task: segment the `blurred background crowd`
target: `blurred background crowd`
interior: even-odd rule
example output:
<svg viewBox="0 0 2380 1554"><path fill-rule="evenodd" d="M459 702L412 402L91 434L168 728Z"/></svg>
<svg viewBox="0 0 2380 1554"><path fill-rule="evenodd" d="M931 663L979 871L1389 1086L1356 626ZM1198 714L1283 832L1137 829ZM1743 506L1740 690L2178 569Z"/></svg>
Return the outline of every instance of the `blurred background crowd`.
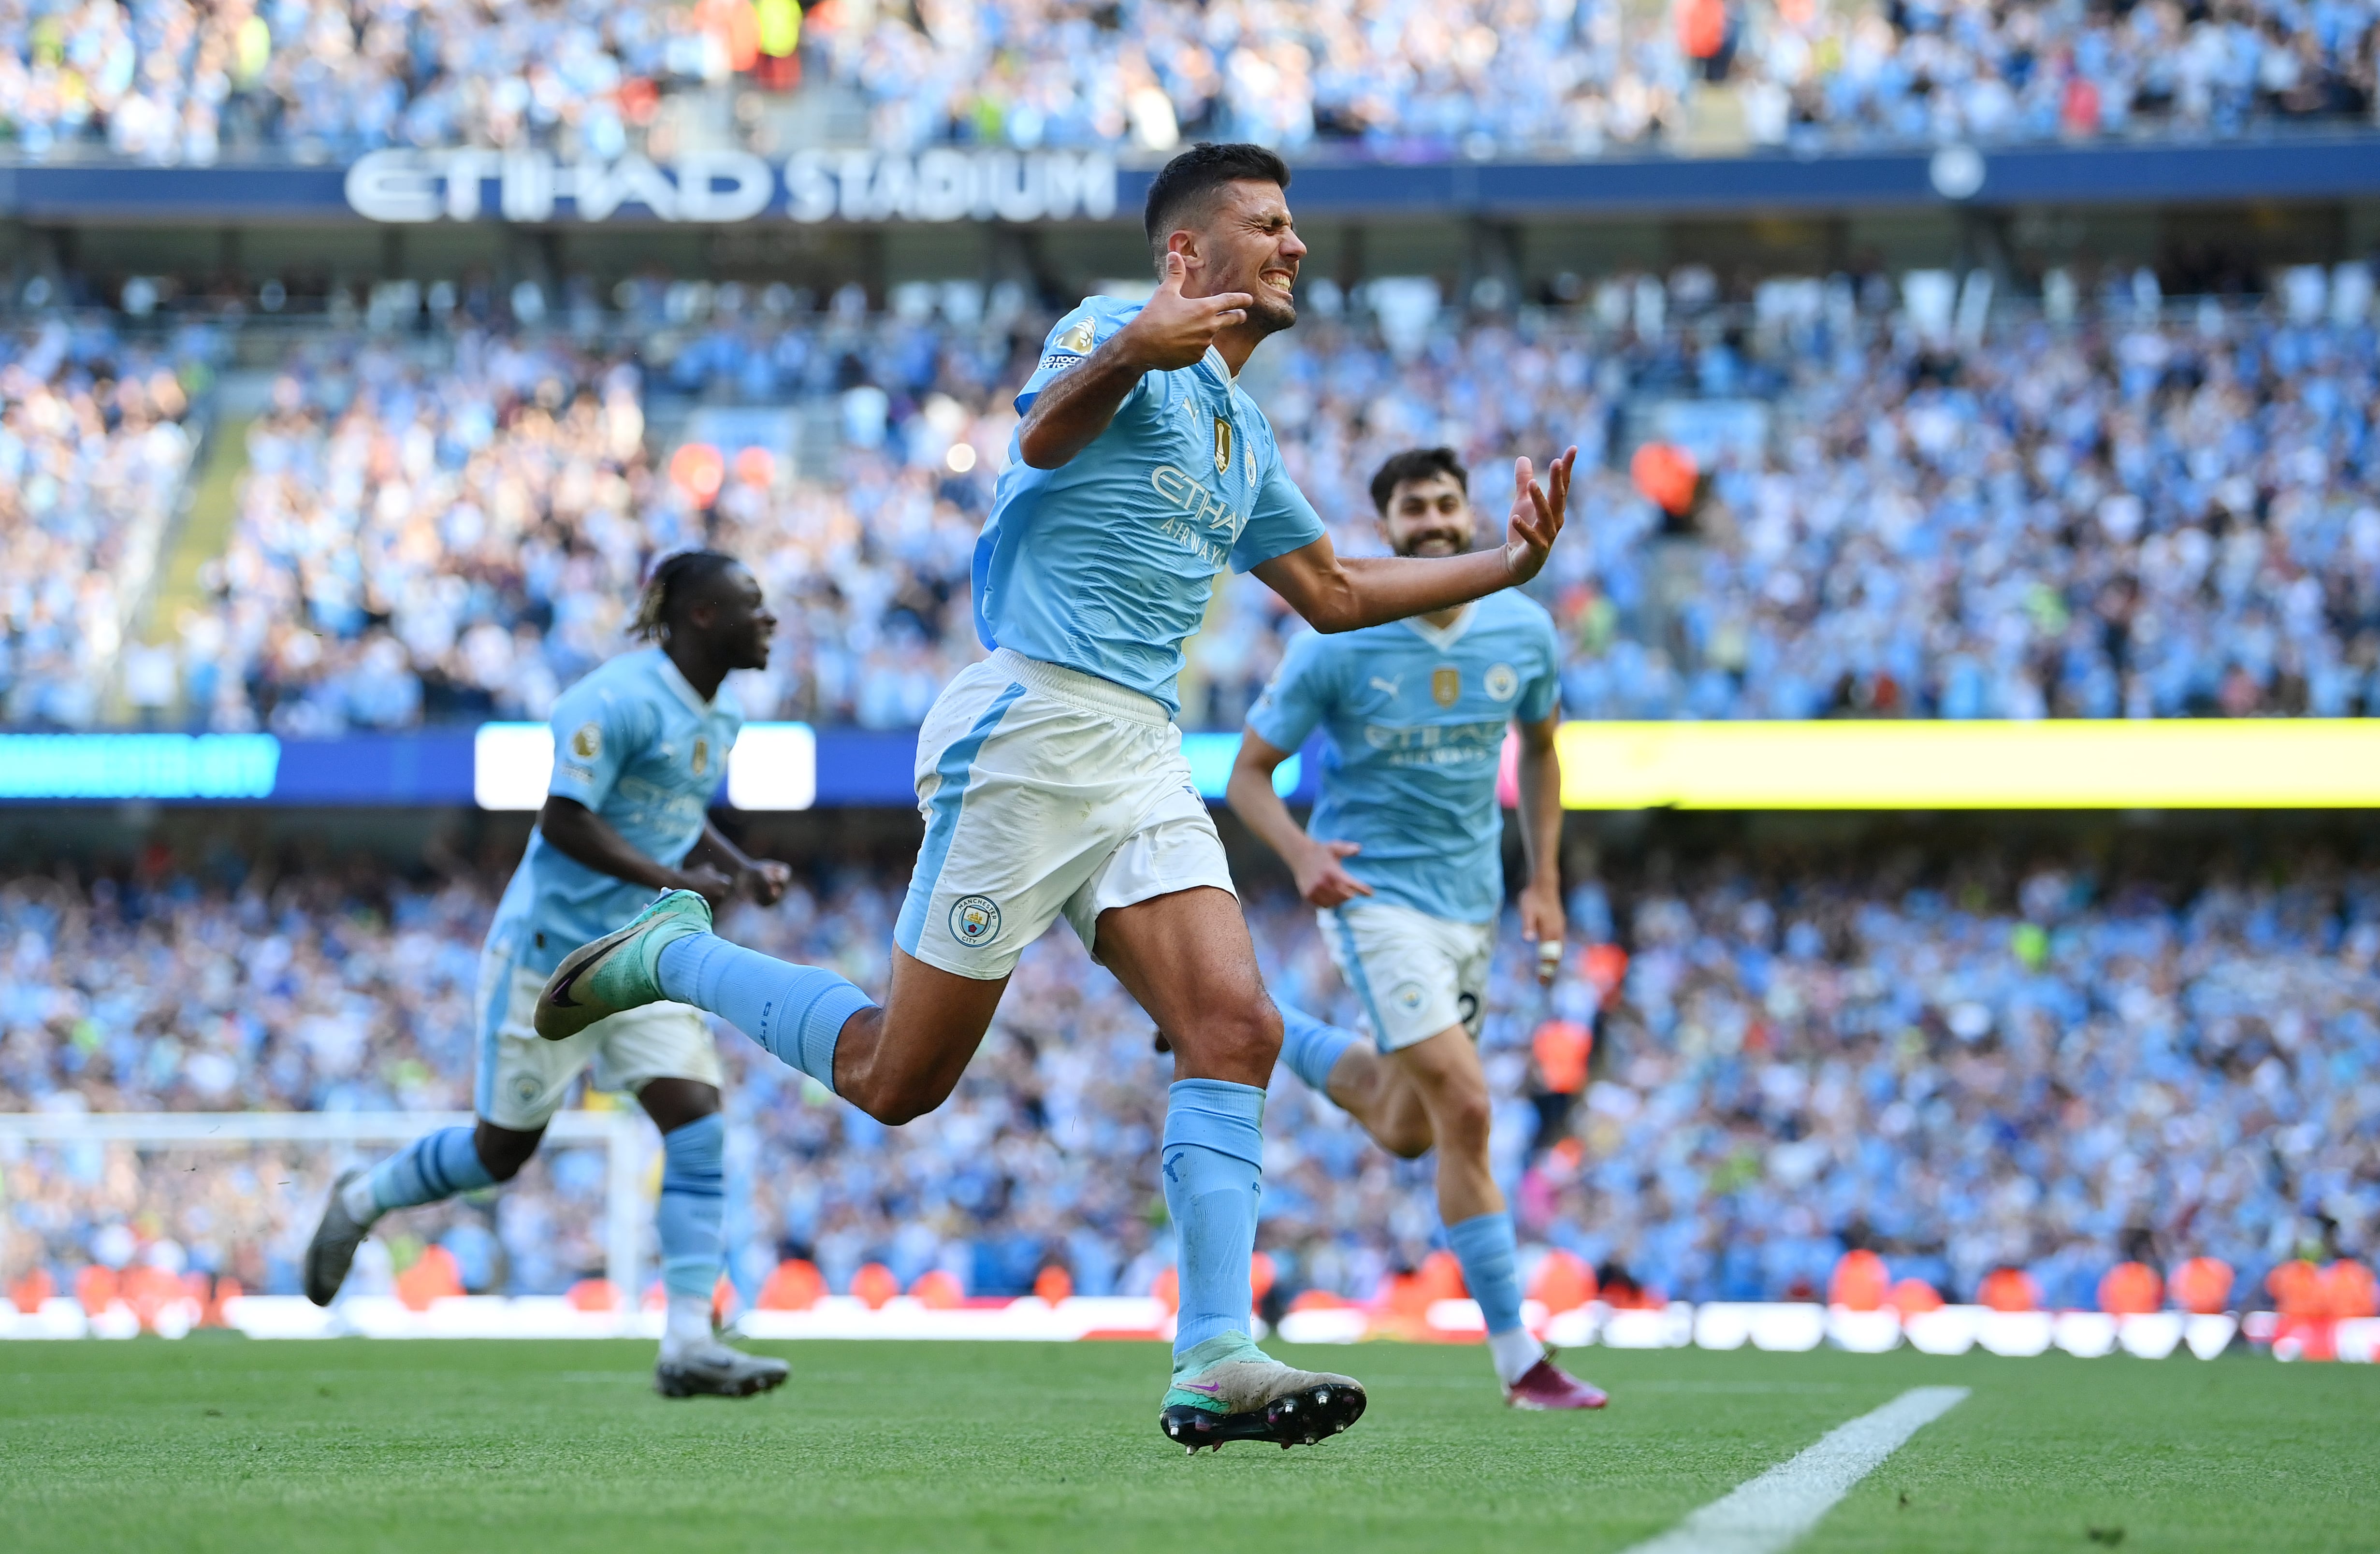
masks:
<svg viewBox="0 0 2380 1554"><path fill-rule="evenodd" d="M1728 304L1707 269L1610 279L1561 304L1484 315L1376 284L1351 297L1316 281L1300 327L1257 353L1247 380L1342 554L1379 550L1366 481L1393 450L1443 443L1470 462L1486 541L1501 523L1512 455L1582 447L1573 530L1534 589L1561 626L1566 711L1587 718L2346 716L2380 708L2380 552L2372 272L2361 264L2293 272L2269 300L2165 305L2145 271L2064 316L2038 308L1973 310L1926 278L1770 282ZM1047 317L948 285L870 312L862 295L750 297L730 286L625 342L459 327L451 344L361 331L303 334L279 356L252 417L207 417L203 386L221 339L188 327L165 355L54 321L0 342L0 703L20 726L128 722L300 735L545 715L557 691L622 646L624 614L652 556L707 540L751 564L786 625L770 667L735 682L748 717L911 728L953 672L981 653L966 607L967 572ZM1259 583L1225 578L1183 684L1184 726L1234 729L1299 625ZM184 489L195 418L242 442L222 549L127 642L124 620Z"/></svg>
<svg viewBox="0 0 2380 1554"><path fill-rule="evenodd" d="M34 158L86 150L165 164L285 151L320 160L389 146L550 147L572 156L666 155L710 139L783 151L779 126L807 93L837 97L880 150L945 143L1161 151L1200 136L1393 157L1599 154L1609 149L1978 143L2140 135L2226 136L2277 123L2369 120L2375 102L2374 8L2365 0L2153 0L2136 5L1842 0L1365 0L1343 7L1251 0L13 0L0 10L0 132Z"/></svg>
<svg viewBox="0 0 2380 1554"><path fill-rule="evenodd" d="M194 443L184 423L191 405L178 355L125 346L104 327L78 328L55 319L0 341L0 722L82 726L100 717L103 681L121 647L189 469Z"/></svg>
<svg viewBox="0 0 2380 1554"><path fill-rule="evenodd" d="M2081 851L1975 849L1944 861L1888 853L1644 855L1575 883L1572 954L1549 990L1511 953L1497 964L1484 1042L1496 1101L1494 1159L1534 1259L1560 1248L1600 1270L1605 1290L1701 1300L1815 1298L1846 1248L1880 1252L1894 1273L1967 1299L1998 1269L2023 1269L2047 1305L2087 1308L2115 1262L2216 1257L2240 1270L2243 1301L2284 1261L2380 1252L2380 876L2339 868L2324 848L2249 868L2198 847L2143 869L2107 868ZM198 875L176 874L163 853L128 874L18 876L0 885L0 1107L7 1110L457 1109L469 1105L477 946L499 876L462 868L435 881L320 859L284 874L221 855ZM1143 1016L1062 932L1028 951L984 1049L950 1105L903 1128L875 1124L727 1029L731 1270L748 1301L783 1257L809 1258L839 1293L867 1263L883 1263L904 1289L938 1269L973 1294L1015 1294L1058 1266L1082 1294L1148 1292L1171 1255L1153 1161L1167 1068ZM42 1267L63 1289L91 1264L215 1270L252 1290L290 1291L334 1150L132 1152L96 1146L20 1147L0 1162L0 1262L14 1279ZM1439 1235L1427 1163L1394 1162L1282 1069L1269 1110L1263 1231L1283 1298L1312 1289L1362 1301L1424 1263ZM601 1155L557 1148L502 1192L393 1220L386 1233L399 1262L437 1243L468 1289L552 1293L601 1268ZM897 868L821 871L777 909L735 908L723 926L735 940L882 984ZM1354 1021L1305 909L1259 891L1249 910L1269 984L1284 1002Z"/></svg>

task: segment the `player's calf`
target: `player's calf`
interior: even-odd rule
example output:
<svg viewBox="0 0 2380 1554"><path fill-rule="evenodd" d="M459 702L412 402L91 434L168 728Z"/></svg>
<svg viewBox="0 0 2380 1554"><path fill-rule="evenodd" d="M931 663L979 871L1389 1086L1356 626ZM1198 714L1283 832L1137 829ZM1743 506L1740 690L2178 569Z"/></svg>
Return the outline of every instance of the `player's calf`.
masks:
<svg viewBox="0 0 2380 1554"><path fill-rule="evenodd" d="M1284 1032L1281 1059L1310 1087L1347 1111L1383 1148L1403 1159L1419 1159L1438 1143L1428 1110L1409 1078L1358 1035L1285 1006L1281 1009Z"/></svg>
<svg viewBox="0 0 2380 1554"><path fill-rule="evenodd" d="M512 1133L481 1122L477 1129L447 1128L426 1135L370 1170L352 1169L339 1174L304 1257L304 1281L307 1296L317 1305L329 1306L338 1294L362 1241L381 1216L394 1209L434 1202L508 1180L537 1146L540 1135ZM489 1163L491 1135L506 1147L495 1150L495 1166Z"/></svg>

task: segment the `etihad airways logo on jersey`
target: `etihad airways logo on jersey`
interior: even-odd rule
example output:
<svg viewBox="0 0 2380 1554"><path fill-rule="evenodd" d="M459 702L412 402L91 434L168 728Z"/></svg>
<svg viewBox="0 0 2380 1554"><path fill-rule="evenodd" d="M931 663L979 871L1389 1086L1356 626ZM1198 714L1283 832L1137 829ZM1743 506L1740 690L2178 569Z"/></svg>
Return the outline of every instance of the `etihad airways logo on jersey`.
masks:
<svg viewBox="0 0 2380 1554"><path fill-rule="evenodd" d="M1367 723L1363 730L1366 742L1373 750L1382 752L1390 765L1420 767L1462 765L1500 756L1506 728L1501 720L1439 724L1429 723L1401 726Z"/></svg>
<svg viewBox="0 0 2380 1554"><path fill-rule="evenodd" d="M1228 564L1229 551L1245 520L1241 513L1180 467L1163 464L1151 471L1152 487L1183 516L1166 519L1160 528L1220 570Z"/></svg>

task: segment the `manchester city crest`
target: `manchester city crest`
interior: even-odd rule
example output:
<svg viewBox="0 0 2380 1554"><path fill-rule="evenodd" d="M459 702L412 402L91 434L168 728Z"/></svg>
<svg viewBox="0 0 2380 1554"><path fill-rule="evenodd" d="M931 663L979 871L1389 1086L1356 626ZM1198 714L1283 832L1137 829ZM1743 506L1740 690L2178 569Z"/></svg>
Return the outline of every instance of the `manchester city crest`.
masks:
<svg viewBox="0 0 2380 1554"><path fill-rule="evenodd" d="M1512 665L1498 662L1487 671L1483 679L1484 688L1490 698L1499 702L1510 701L1516 696L1519 686L1517 673Z"/></svg>
<svg viewBox="0 0 2380 1554"><path fill-rule="evenodd" d="M1002 916L999 906L990 897L970 894L953 903L949 917L950 929L954 939L968 947L978 947L990 943L1001 930Z"/></svg>

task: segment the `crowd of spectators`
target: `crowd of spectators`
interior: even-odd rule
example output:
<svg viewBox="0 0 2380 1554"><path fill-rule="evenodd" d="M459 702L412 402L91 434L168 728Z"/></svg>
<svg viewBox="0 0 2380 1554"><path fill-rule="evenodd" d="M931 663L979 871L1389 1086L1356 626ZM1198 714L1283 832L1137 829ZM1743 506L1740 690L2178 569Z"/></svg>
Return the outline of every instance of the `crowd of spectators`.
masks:
<svg viewBox="0 0 2380 1554"><path fill-rule="evenodd" d="M194 449L187 419L192 407L181 370L203 370L200 358L129 347L105 328L52 320L20 331L0 333L0 723L85 724L97 715L140 584L180 492Z"/></svg>
<svg viewBox="0 0 2380 1554"><path fill-rule="evenodd" d="M1483 525L1500 524L1512 455L1582 447L1572 528L1533 589L1562 627L1565 710L1582 718L2343 716L2380 710L2380 537L2369 274L2352 266L2324 285L2343 309L2135 306L2130 290L2080 323L2014 312L1962 337L1877 296L1807 282L1799 305L1647 318L1645 300L1707 295L1693 275L1608 283L1576 306L1410 325L1318 284L1300 328L1258 353L1247 380L1342 554L1378 552L1366 478L1396 448L1445 443L1469 461ZM1038 321L986 315L980 296L938 322L932 306L868 313L855 290L823 310L774 313L739 300L613 359L470 333L440 369L384 342L322 339L297 350L253 428L234 541L208 574L215 603L179 621L186 716L213 727L299 734L545 714L556 691L614 650L641 571L662 550L704 540L747 559L786 622L771 666L735 682L748 717L915 727L941 684L981 651L967 609L968 561L1015 422L1009 402L1038 341ZM1184 726L1235 729L1299 623L1254 578L1229 576L1186 659ZM681 448L657 469L644 418L662 401L742 401L803 430L769 446ZM1647 434L1695 460L1688 498L1665 508L1620 455Z"/></svg>
<svg viewBox="0 0 2380 1554"><path fill-rule="evenodd" d="M203 572L209 601L173 621L186 714L217 731L263 727L298 736L500 717L543 719L558 691L620 648L643 571L656 554L698 542L725 547L753 565L785 623L771 669L737 674L733 686L747 716L914 727L950 674L974 655L964 579L1014 414L995 407L1014 342L1004 332L967 334L848 314L754 338L724 323L674 353L659 388L699 388L722 371L755 394L826 404L833 417L834 478L797 480L788 449L740 448L691 476L657 471L649 456L642 370L630 361L588 355L557 341L528 346L471 334L434 370L386 341L324 337L293 350L248 439L230 544Z"/></svg>
<svg viewBox="0 0 2380 1554"><path fill-rule="evenodd" d="M2078 855L2026 863L1971 848L1954 864L1648 859L1573 889L1574 953L1549 991L1514 953L1497 963L1483 1047L1496 1102L1493 1157L1533 1257L1556 1247L1671 1299L1810 1298L1848 1245L1881 1251L1894 1271L1963 1299L1998 1268L2024 1269L2051 1306L2090 1306L2099 1276L2123 1256L2218 1257L2241 1270L2243 1301L2277 1263L2380 1249L2380 880L2313 860L2236 872L2190 847L2192 887L2158 874L2102 878ZM204 878L18 877L0 888L0 1105L11 1110L461 1109L470 1102L472 986L494 876L407 883L356 863L272 877L219 861ZM1028 951L981 1053L948 1105L906 1127L879 1126L722 1026L729 1073L731 1269L748 1299L782 1257L809 1257L839 1293L867 1262L883 1262L904 1286L938 1269L975 1293L1019 1293L1053 1263L1086 1294L1148 1291L1171 1257L1153 1172L1166 1069L1144 1016L1062 931ZM84 1263L151 1259L237 1274L245 1289L287 1290L334 1154L181 1152L24 1147L0 1161L0 1276L46 1266L63 1289ZM1308 1288L1362 1300L1425 1259L1439 1235L1427 1162L1395 1162L1282 1070L1269 1108L1263 1243L1289 1295ZM563 1149L502 1192L390 1222L395 1253L442 1240L471 1288L554 1293L600 1265L601 1159ZM722 925L735 939L882 986L897 870L814 877L777 909L735 908ZM1307 912L1282 897L1249 903L1269 983L1283 1001L1354 1021ZM1593 1080L1547 1063L1548 1022L1597 1032Z"/></svg>
<svg viewBox="0 0 2380 1554"><path fill-rule="evenodd" d="M185 667L184 703L219 730L260 726L299 736L502 714L542 717L558 690L618 649L646 559L693 538L672 525L678 507L654 501L633 370L582 357L563 346L530 346L467 334L443 370L425 371L385 345L322 341L298 348L273 386L270 407L249 424L235 524L225 553L206 567L211 603L176 620Z"/></svg>
<svg viewBox="0 0 2380 1554"><path fill-rule="evenodd" d="M1534 152L1591 156L1614 147L1708 142L1810 145L2235 133L2254 120L2368 118L2374 101L2374 13L2367 0L2307 6L2289 0L2167 0L2099 7L2071 0L1967 5L1697 0L1633 11L1613 0L1367 0L1352 7L1253 0L921 0L912 6L865 0L566 1L504 6L471 0L15 0L0 11L0 125L30 155L91 141L132 160L202 163L263 144L334 156L388 145L528 147L606 158L649 142L664 93L700 88L787 90L809 68L866 101L874 141L894 151L938 143L1169 149L1189 136L1251 139L1293 151L1331 143L1393 157Z"/></svg>

